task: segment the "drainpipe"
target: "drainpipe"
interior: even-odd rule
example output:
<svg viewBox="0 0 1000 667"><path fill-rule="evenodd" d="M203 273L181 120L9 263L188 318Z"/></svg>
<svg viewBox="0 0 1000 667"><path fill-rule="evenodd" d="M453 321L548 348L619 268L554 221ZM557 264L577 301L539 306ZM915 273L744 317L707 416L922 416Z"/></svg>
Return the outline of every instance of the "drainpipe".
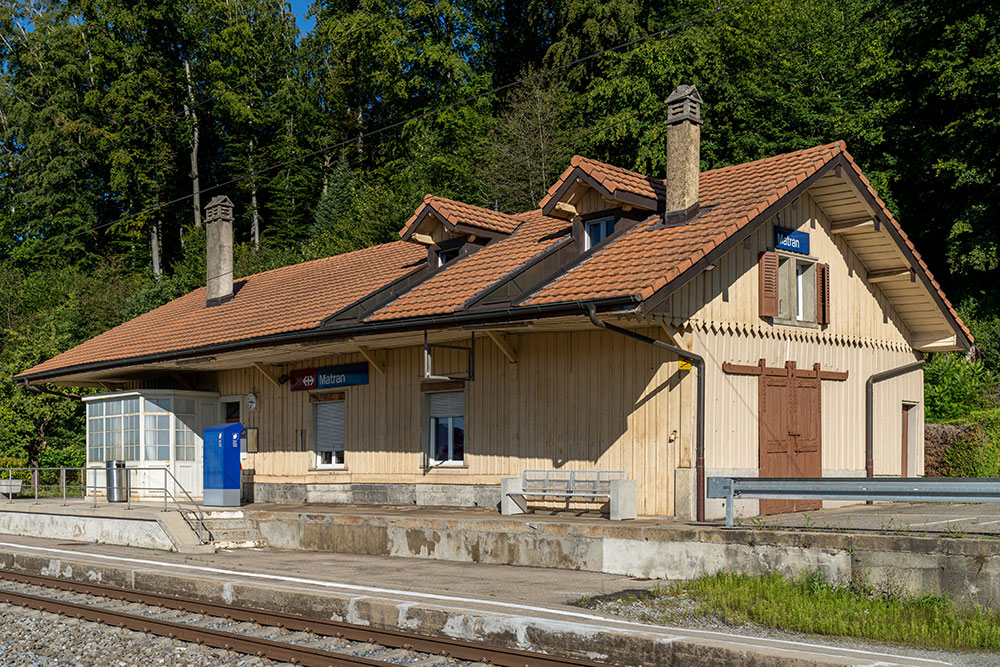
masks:
<svg viewBox="0 0 1000 667"><path fill-rule="evenodd" d="M700 522L705 521L705 473L704 456L705 450L704 441L705 419L705 362L703 357L689 351L668 344L658 340L612 324L597 319L595 306L589 304L585 306L589 319L596 327L617 333L672 353L680 357L691 361L697 368L698 376L696 430L696 519Z"/></svg>
<svg viewBox="0 0 1000 667"><path fill-rule="evenodd" d="M870 375L866 383L866 476L869 478L873 477L873 443L874 399L873 390L876 383L910 373L921 369L927 360L921 360Z"/></svg>

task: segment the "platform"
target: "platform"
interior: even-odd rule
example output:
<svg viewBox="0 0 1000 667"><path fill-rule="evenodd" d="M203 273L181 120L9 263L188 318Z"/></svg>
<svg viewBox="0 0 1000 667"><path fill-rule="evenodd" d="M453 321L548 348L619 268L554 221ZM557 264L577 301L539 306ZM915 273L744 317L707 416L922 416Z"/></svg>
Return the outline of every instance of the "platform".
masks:
<svg viewBox="0 0 1000 667"><path fill-rule="evenodd" d="M600 573L386 557L260 549L189 555L132 548L23 537L0 537L0 567L9 569L275 610L447 637L489 642L530 650L585 657L615 665L670 665L803 667L807 665L953 665L956 655L773 633L766 638L680 627L663 627L621 620L574 605L582 597L645 589L663 583Z"/></svg>
<svg viewBox="0 0 1000 667"><path fill-rule="evenodd" d="M215 546L234 547L261 544L284 550L572 570L654 579L683 580L727 570L755 574L777 572L791 576L818 571L828 580L845 583L860 577L876 585L902 587L916 594L946 595L958 601L1000 608L1000 539L952 530L934 533L904 532L901 527L881 531L850 528L846 509L756 520L734 529L657 519L615 522L595 516L573 516L562 513L502 516L488 509L322 505L261 505L205 512L210 525L239 524L228 540L222 532L213 529ZM163 512L153 506L90 506L23 501L0 506L0 533L73 539L188 552L207 551L178 512ZM971 515L970 505L934 506L933 513L951 512L956 519ZM874 524L887 506L851 508ZM798 522L800 527L776 525L778 521ZM186 547L177 537L186 535Z"/></svg>

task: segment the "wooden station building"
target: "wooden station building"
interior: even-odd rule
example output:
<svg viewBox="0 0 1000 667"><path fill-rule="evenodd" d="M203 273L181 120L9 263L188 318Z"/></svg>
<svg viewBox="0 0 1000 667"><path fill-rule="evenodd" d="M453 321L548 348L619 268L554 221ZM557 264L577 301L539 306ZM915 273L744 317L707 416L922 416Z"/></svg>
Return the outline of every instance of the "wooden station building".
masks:
<svg viewBox="0 0 1000 667"><path fill-rule="evenodd" d="M490 506L498 503L500 480L528 469L624 470L637 483L640 516L721 517L721 501L705 501L701 483L706 475L815 476L921 475L923 466L922 353L969 349L972 338L901 228L840 142L700 173L700 98L695 88L681 86L668 99L667 176L657 179L577 155L535 210L512 215L428 195L393 242L232 280L232 206L221 196L208 205L208 286L133 319L17 376L18 382L106 388L108 393L88 397L88 465L117 457L148 466L170 466L192 494L200 494L201 429L216 422L240 420L246 428L244 469L251 471L255 501ZM753 502L739 508L744 515L790 508ZM872 398L871 419L866 417L866 386L873 375Z"/></svg>

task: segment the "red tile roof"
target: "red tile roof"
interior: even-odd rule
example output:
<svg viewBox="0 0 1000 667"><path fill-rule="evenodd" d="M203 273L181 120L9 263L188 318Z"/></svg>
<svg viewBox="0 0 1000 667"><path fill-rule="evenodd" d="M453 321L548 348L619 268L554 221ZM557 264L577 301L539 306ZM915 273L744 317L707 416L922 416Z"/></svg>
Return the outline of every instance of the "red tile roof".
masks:
<svg viewBox="0 0 1000 667"><path fill-rule="evenodd" d="M236 280L237 291L233 300L207 309L205 302L205 289L201 288L105 332L23 373L33 374L100 361L119 360L314 328L334 312L412 271L418 263L426 260L426 248L417 244L397 241L345 254L275 269Z"/></svg>
<svg viewBox="0 0 1000 667"><path fill-rule="evenodd" d="M399 318L449 313L462 308L466 301L500 281L507 275L565 238L571 229L566 221L542 215L540 209L514 216L521 225L511 236L494 242L470 255L447 265L439 272L368 318L366 323Z"/></svg>
<svg viewBox="0 0 1000 667"><path fill-rule="evenodd" d="M665 198L665 186L662 179L657 179L578 155L572 158L570 165L539 203L540 208L545 208L560 189L578 171L590 177L610 194L621 193L628 193L654 201Z"/></svg>
<svg viewBox="0 0 1000 667"><path fill-rule="evenodd" d="M399 234L403 238L423 219L424 214L429 211L435 212L454 226L461 224L486 230L506 234L513 232L519 224L519 220L514 216L449 199L428 194L424 196L424 201L407 221Z"/></svg>
<svg viewBox="0 0 1000 667"><path fill-rule="evenodd" d="M842 141L743 164L702 172L699 183L700 204L706 211L696 220L685 225L657 228L654 222L636 226L621 238L562 276L545 286L524 303L528 305L589 300L634 294L645 299L675 279L838 155L844 154L926 274L951 315L971 341L971 335L908 238L846 150ZM619 183L636 185L641 177L635 173L632 180L617 176Z"/></svg>
<svg viewBox="0 0 1000 667"><path fill-rule="evenodd" d="M206 309L203 288L120 325L18 376L31 376L98 362L124 366L129 359L159 354L181 355L196 348L258 339L271 335L316 330L327 317L406 275L427 260L426 247L417 243L398 241L342 255L273 270L241 279L236 296L226 304ZM839 141L754 162L703 172L700 179L701 216L687 224L660 228L656 218L642 222L536 291L523 305L571 303L618 297L647 297L678 277L839 155L845 159L913 255L947 310L970 341L970 335L907 237ZM387 321L450 314L464 309L468 301L502 281L565 238L570 223L535 211L510 216L438 197L427 197L408 225L412 225L428 207L447 219L508 235L471 254L454 261L354 326L376 330ZM663 199L662 182L578 156L563 176L563 183L577 168L610 191Z"/></svg>

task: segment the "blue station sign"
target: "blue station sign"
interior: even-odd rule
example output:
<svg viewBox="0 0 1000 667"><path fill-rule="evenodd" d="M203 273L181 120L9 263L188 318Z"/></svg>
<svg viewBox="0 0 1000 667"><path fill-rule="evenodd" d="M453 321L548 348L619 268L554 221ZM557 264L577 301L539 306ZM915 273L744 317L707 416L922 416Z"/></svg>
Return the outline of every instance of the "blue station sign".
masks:
<svg viewBox="0 0 1000 667"><path fill-rule="evenodd" d="M368 371L368 362L355 363L319 368L317 372L317 385L319 389L323 389L368 384L369 380Z"/></svg>
<svg viewBox="0 0 1000 667"><path fill-rule="evenodd" d="M291 383L290 391L303 391L334 388L369 384L368 362L353 363L319 368L311 368L292 371L290 375Z"/></svg>
<svg viewBox="0 0 1000 667"><path fill-rule="evenodd" d="M809 234L805 232L801 232L778 226L774 226L775 238L775 247L784 250L804 254L809 254Z"/></svg>

